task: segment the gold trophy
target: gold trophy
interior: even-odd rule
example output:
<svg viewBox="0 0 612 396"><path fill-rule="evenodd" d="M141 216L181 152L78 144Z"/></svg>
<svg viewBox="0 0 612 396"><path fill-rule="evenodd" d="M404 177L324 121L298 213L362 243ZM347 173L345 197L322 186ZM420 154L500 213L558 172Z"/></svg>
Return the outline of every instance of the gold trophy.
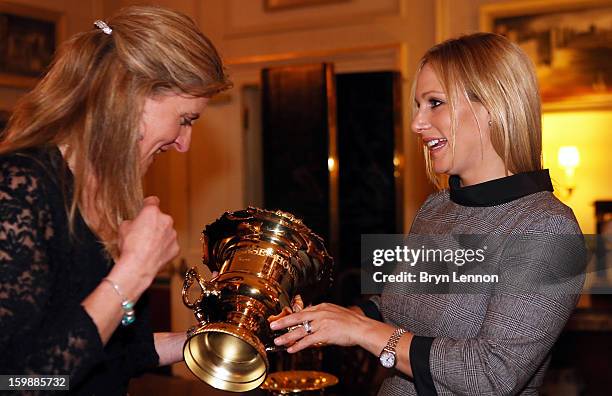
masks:
<svg viewBox="0 0 612 396"><path fill-rule="evenodd" d="M193 267L187 272L182 291L184 304L194 311L198 325L189 331L183 351L186 364L198 378L216 388L229 391L244 392L258 387L264 382L269 369L268 352L277 350L272 339L278 335L269 330L268 316L279 314L285 307L289 307L294 296L300 294L305 304L312 302L314 298L329 288L332 281L333 260L326 250L322 239L291 214L279 211L274 212L250 207L236 212L227 212L216 221L207 226L202 234L203 263L219 274L210 281L204 280ZM200 289L198 297L190 302L190 290L196 282Z"/></svg>

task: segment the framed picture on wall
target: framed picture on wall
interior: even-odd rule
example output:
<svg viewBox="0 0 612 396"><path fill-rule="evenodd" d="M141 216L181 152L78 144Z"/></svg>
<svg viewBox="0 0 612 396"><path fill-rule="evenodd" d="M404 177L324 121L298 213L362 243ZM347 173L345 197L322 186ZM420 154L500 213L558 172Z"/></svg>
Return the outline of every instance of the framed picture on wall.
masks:
<svg viewBox="0 0 612 396"><path fill-rule="evenodd" d="M52 59L60 38L61 30L61 14L50 10L13 4L0 1L0 85L24 88L33 87L46 70Z"/></svg>
<svg viewBox="0 0 612 396"><path fill-rule="evenodd" d="M480 30L499 33L520 45L530 57L535 64L545 111L612 108L612 25L612 2L608 0L551 0L547 1L527 0L485 5L480 8Z"/></svg>

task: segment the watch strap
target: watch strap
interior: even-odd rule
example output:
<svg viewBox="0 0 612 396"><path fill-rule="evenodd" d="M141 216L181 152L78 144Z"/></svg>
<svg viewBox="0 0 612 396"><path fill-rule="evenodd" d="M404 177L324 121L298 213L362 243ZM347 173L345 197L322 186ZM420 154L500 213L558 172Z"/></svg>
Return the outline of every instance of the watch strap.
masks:
<svg viewBox="0 0 612 396"><path fill-rule="evenodd" d="M395 353L396 348L397 344L404 333L407 331L401 328L397 328L393 333L389 339L384 349L390 352Z"/></svg>

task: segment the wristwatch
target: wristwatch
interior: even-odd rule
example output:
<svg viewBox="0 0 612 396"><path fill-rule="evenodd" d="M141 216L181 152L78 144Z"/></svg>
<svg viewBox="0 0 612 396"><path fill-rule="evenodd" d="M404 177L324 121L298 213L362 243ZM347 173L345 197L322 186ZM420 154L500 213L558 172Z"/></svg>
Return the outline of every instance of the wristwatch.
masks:
<svg viewBox="0 0 612 396"><path fill-rule="evenodd" d="M391 368L395 367L396 363L396 347L399 340L404 333L406 333L406 330L399 328L393 332L386 345L383 349L379 356L379 359L382 366L386 368Z"/></svg>

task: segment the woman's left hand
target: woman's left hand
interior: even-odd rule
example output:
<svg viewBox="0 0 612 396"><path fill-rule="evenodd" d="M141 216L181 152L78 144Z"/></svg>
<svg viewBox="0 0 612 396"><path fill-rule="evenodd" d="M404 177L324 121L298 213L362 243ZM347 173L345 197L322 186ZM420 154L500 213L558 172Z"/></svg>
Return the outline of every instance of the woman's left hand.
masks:
<svg viewBox="0 0 612 396"><path fill-rule="evenodd" d="M343 346L351 346L359 344L370 319L352 310L334 304L325 303L305 308L299 312L280 318L270 324L271 329L276 330L301 325L288 333L278 337L274 341L276 345L292 345L286 350L290 353L294 353L316 344L331 344ZM310 323L311 330L309 334L304 327L305 321Z"/></svg>

